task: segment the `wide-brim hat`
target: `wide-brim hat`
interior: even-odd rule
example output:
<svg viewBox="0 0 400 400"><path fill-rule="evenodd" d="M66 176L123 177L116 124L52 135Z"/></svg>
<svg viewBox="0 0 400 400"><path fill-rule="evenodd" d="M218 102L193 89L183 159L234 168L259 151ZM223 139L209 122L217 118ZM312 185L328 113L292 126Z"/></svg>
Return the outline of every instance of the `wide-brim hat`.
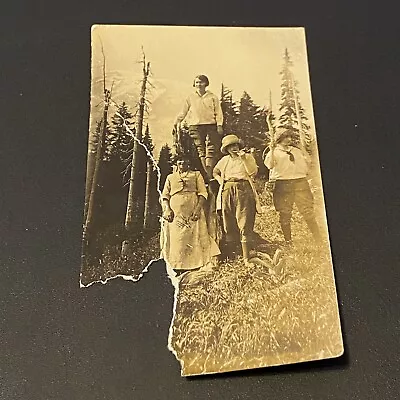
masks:
<svg viewBox="0 0 400 400"><path fill-rule="evenodd" d="M229 146L234 144L238 144L241 147L243 147L243 145L241 141L238 136L234 135L235 134L231 134L224 137L223 136L221 148L221 153L226 154L227 154L226 149Z"/></svg>

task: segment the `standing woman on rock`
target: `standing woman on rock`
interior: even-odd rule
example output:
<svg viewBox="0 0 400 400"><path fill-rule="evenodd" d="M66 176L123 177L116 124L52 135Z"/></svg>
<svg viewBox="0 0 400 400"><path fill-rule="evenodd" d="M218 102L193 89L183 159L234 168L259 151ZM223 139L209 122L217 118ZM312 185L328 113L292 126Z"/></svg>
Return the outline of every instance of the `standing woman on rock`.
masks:
<svg viewBox="0 0 400 400"><path fill-rule="evenodd" d="M189 160L179 155L176 159L176 171L168 175L162 192L163 212L161 239L161 256L173 270L185 271L197 269L211 263L214 257L220 254L217 244L210 236L207 227L207 223L204 211L204 205L208 195L202 174L198 171L192 171L189 167Z"/></svg>
<svg viewBox="0 0 400 400"><path fill-rule="evenodd" d="M214 94L206 89L209 85L209 78L205 75L199 75L195 77L193 85L196 91L187 97L181 112L176 119L175 126L178 131L183 120L186 120L189 127L189 134L193 140L203 168L206 173L208 178L211 179L213 169L219 154L220 138L223 133L222 127L223 121L223 115L219 98ZM206 138L208 137L207 152L206 149Z"/></svg>

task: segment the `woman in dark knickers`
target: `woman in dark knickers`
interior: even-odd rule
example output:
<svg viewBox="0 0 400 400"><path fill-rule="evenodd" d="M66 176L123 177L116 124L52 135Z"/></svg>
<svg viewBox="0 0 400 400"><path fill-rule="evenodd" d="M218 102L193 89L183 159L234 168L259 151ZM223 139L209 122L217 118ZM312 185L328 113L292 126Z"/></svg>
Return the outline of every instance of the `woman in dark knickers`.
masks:
<svg viewBox="0 0 400 400"><path fill-rule="evenodd" d="M225 240L225 252L233 251L240 241L244 260L247 263L249 259L249 244L254 238L254 226L257 209L257 196L252 181L258 170L256 162L253 156L244 152L241 148L241 143L239 139L236 135L226 135L222 141L221 152L227 154L216 165L214 169L214 178L220 183L220 190L217 202L217 210L221 208Z"/></svg>

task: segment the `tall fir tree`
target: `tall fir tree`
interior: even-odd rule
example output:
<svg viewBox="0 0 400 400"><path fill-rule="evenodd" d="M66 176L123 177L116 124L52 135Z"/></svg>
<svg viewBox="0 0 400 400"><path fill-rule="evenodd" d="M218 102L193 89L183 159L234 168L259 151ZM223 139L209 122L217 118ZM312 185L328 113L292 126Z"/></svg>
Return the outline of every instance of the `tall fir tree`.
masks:
<svg viewBox="0 0 400 400"><path fill-rule="evenodd" d="M266 134L267 130L266 115L266 110L263 108L256 105L248 93L244 92L240 100L238 123L238 130L237 132L246 147L253 148L257 151L262 150L266 146L267 138Z"/></svg>
<svg viewBox="0 0 400 400"><path fill-rule="evenodd" d="M171 148L167 145L169 144L164 144L161 149L159 155L158 165L160 172L161 177L160 178L160 190L162 191L165 183L166 177L171 173L172 173L173 168L172 167L172 155Z"/></svg>
<svg viewBox="0 0 400 400"><path fill-rule="evenodd" d="M117 221L122 223L127 193L127 189L124 185L123 173L128 163L129 152L132 148L133 143L132 134L130 130L134 132L133 122L132 121L133 115L129 110L127 105L124 101L117 109L111 119L111 124L107 124L104 150L102 158L102 165L100 177L100 188L98 201L96 207L98 218L102 226L106 227L116 223Z"/></svg>
<svg viewBox="0 0 400 400"><path fill-rule="evenodd" d="M145 177L146 181L146 191L144 213L144 228L152 230L159 228L158 217L160 213L160 207L158 187L158 172L153 160L154 160L153 156L154 146L148 124L146 124L145 132L142 139L142 143L146 146L147 150L145 155L146 169L146 173Z"/></svg>
<svg viewBox="0 0 400 400"><path fill-rule="evenodd" d="M221 106L223 114L224 119L223 124L223 129L225 134L236 133L238 126L238 105L233 101L232 92L229 88L222 83L221 92Z"/></svg>
<svg viewBox="0 0 400 400"><path fill-rule="evenodd" d="M104 156L105 160L109 160L114 157L117 157L122 160L126 159L126 155L132 146L132 136L131 132L134 132L133 114L129 110L127 104L124 102L118 107L116 112L111 119L111 127L109 127L107 136L106 137L106 147Z"/></svg>
<svg viewBox="0 0 400 400"><path fill-rule="evenodd" d="M281 101L279 110L280 114L278 122L278 127L291 130L295 134L297 145L301 142L297 113L299 114L302 131L301 133L305 139L305 145L309 150L311 138L309 133L310 127L307 122L307 118L305 114L305 111L300 102L299 95L299 91L291 69L293 67L293 63L290 57L288 49L286 47L283 59L283 67L280 73L282 81L281 86Z"/></svg>
<svg viewBox="0 0 400 400"><path fill-rule="evenodd" d="M150 133L148 124L146 124L146 127L145 132L143 137L142 142L146 147L149 153L153 154L154 147L152 139Z"/></svg>
<svg viewBox="0 0 400 400"><path fill-rule="evenodd" d="M104 155L104 159L108 177L106 183L104 184L113 185L116 199L119 195L126 196L126 188L123 187L126 182L126 172L129 171L129 160L133 147L133 136L135 133L135 129L133 120L133 114L130 112L127 104L124 101L117 109L111 120L111 125L108 129L108 133L106 139L106 150ZM118 185L119 189L114 186Z"/></svg>
<svg viewBox="0 0 400 400"><path fill-rule="evenodd" d="M266 171L262 159L262 153L268 142L267 130L268 130L266 118L267 112L264 108L255 104L250 95L245 91L240 99L237 134L242 140L247 149L253 149L253 155L255 158L259 167L259 175L265 175Z"/></svg>

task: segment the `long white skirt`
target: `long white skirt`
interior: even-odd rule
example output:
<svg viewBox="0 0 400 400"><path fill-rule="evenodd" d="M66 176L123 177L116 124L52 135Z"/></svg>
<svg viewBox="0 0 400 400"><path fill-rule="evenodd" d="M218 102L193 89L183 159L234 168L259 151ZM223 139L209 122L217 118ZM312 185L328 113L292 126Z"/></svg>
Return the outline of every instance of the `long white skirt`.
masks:
<svg viewBox="0 0 400 400"><path fill-rule="evenodd" d="M201 267L209 263L213 257L220 254L218 246L208 233L207 224L204 210L201 210L200 217L197 221L193 221L189 218L197 204L198 198L197 194L193 192L179 192L171 197L170 202L170 206L174 213L174 220L170 224L167 220L162 220L161 245L161 256L172 269L183 269L187 270Z"/></svg>

